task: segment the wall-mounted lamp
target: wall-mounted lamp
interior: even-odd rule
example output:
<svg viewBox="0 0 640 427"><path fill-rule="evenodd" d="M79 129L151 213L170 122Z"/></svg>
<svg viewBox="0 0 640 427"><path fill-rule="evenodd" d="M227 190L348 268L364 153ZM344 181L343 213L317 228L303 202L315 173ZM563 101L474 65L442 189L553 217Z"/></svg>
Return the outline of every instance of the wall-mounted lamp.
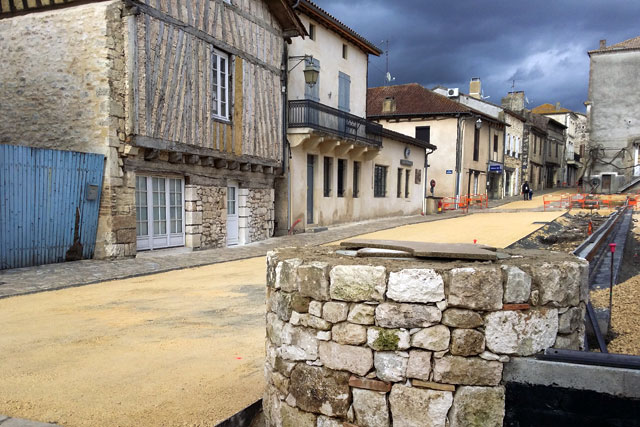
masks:
<svg viewBox="0 0 640 427"><path fill-rule="evenodd" d="M482 121L479 117L478 119L475 123L475 125L476 129L480 129L482 126Z"/></svg>
<svg viewBox="0 0 640 427"><path fill-rule="evenodd" d="M315 85L317 83L319 74L319 67L316 66L313 61L313 56L309 55L303 55L299 56L291 56L287 59L292 60L299 60L293 67L288 70L289 73L300 64L304 61L305 63L305 67L303 71L305 79L305 83L311 86Z"/></svg>

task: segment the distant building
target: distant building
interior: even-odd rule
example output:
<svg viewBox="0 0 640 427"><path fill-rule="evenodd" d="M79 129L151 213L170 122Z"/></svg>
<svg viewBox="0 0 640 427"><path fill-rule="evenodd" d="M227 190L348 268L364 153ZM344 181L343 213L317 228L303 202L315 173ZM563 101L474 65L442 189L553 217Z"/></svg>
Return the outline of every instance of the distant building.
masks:
<svg viewBox="0 0 640 427"><path fill-rule="evenodd" d="M586 115L569 110L560 106L560 103L552 104L547 103L534 108L532 112L538 114L544 115L566 126L566 140L564 164L562 172L563 185L571 186L575 186L583 174L584 158L587 141L587 120Z"/></svg>
<svg viewBox="0 0 640 427"><path fill-rule="evenodd" d="M502 198L503 146L505 127L504 121L427 89L416 83L372 88L368 89L367 108L367 117L381 124L388 129L421 139L428 140L439 147L429 158L428 180L434 179L436 183L434 195L444 197L458 197L470 194L485 194L491 187L497 191L488 193L493 198Z"/></svg>
<svg viewBox="0 0 640 427"><path fill-rule="evenodd" d="M599 48L588 52L590 60L589 88L587 106L587 115L589 123L589 157L585 163L593 190L604 193L616 192L631 181L640 178L639 150L640 144L640 76L640 37L636 37L607 47L606 40L601 40Z"/></svg>
<svg viewBox="0 0 640 427"><path fill-rule="evenodd" d="M276 197L276 221L279 234L290 229L302 230L342 223L389 216L418 214L423 210L426 150L433 151L436 147L427 140L394 132L366 119L368 55L381 55L381 50L310 0L295 1L295 12L307 29L309 37L293 40L287 49L288 65L286 92L288 103L285 166L285 180L278 181ZM317 81L313 84L307 83L304 69L317 72Z"/></svg>

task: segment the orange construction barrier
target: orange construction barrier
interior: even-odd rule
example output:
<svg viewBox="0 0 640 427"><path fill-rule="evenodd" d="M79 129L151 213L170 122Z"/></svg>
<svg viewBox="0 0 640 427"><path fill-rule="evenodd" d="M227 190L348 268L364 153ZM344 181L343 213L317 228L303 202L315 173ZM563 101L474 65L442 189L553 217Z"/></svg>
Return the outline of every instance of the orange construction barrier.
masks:
<svg viewBox="0 0 640 427"><path fill-rule="evenodd" d="M473 195L469 195L465 198L467 198L468 207L479 208L488 208L488 195L486 194L475 194Z"/></svg>
<svg viewBox="0 0 640 427"><path fill-rule="evenodd" d="M568 194L560 194L562 195L554 194L550 194L548 195L543 195L543 209L545 210L554 208L559 209L568 209L571 205L571 196Z"/></svg>

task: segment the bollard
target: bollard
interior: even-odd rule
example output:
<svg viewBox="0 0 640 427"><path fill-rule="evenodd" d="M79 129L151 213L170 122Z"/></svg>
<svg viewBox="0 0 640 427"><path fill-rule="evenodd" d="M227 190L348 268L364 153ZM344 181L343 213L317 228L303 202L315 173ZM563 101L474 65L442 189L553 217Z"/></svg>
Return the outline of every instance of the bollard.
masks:
<svg viewBox="0 0 640 427"><path fill-rule="evenodd" d="M614 266L614 256L616 248L616 243L610 243L609 245L611 253L611 257L610 278L610 288L609 311L609 328L611 328L612 306L613 283L613 279L614 275L613 276Z"/></svg>

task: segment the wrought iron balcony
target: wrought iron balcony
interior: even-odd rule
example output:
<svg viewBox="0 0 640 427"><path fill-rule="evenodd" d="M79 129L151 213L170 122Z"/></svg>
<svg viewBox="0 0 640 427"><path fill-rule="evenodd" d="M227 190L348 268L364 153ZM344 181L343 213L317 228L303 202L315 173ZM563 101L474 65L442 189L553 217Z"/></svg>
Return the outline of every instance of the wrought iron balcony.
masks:
<svg viewBox="0 0 640 427"><path fill-rule="evenodd" d="M382 139L383 127L376 123L371 122L365 119L348 113L311 100L293 100L288 102L288 126L291 128L311 128L347 140L352 140L358 143L370 146L381 147L382 143Z"/></svg>

